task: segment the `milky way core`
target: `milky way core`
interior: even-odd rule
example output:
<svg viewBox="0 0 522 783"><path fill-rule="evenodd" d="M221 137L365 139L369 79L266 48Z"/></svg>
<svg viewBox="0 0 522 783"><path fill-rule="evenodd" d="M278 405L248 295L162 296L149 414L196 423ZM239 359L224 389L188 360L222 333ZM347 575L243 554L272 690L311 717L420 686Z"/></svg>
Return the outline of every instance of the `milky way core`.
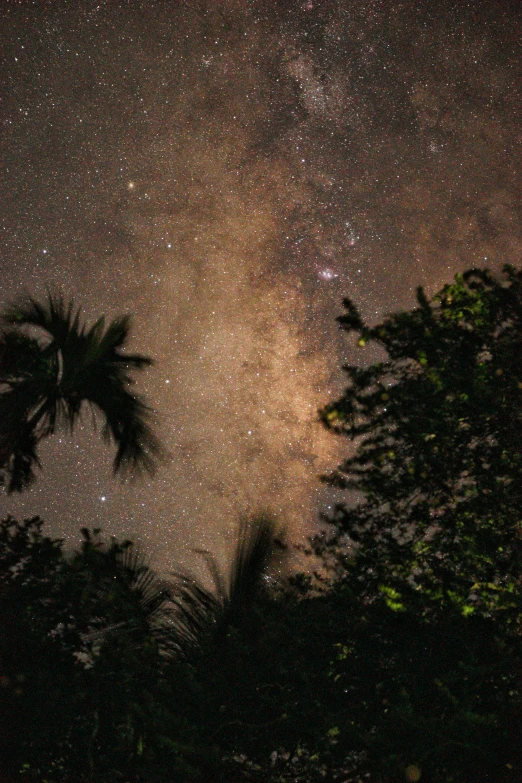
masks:
<svg viewBox="0 0 522 783"><path fill-rule="evenodd" d="M341 363L355 355L334 324L344 296L352 297L370 322L399 306L412 306L418 284L433 292L465 267L519 263L522 240L520 217L520 11L508 3L474 3L472 9L441 3L431 12L420 2L255 2L248 0L177 2L56 2L52 3L6 2L0 12L5 96L1 109L4 205L2 213L2 306L24 291L41 297L48 288L61 290L83 307L87 320L129 312L134 315L133 348L153 357L154 363L137 385L157 412L158 432L170 457L154 478L123 485L111 476L111 452L93 431L88 417L73 435L54 436L42 449L42 471L35 486L19 497L2 497L2 511L21 516L41 514L51 532L75 544L83 525L139 540L163 571L186 559L193 547L228 552L240 516L269 509L296 540L312 532L329 501L318 477L338 462L347 447L321 428L316 411L342 389Z"/></svg>

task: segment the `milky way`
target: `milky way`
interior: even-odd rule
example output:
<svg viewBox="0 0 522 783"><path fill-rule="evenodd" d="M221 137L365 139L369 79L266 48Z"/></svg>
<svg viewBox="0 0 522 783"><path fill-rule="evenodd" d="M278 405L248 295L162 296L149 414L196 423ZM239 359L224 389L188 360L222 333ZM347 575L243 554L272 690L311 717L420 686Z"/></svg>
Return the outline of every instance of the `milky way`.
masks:
<svg viewBox="0 0 522 783"><path fill-rule="evenodd" d="M4 97L0 114L3 159L2 260L2 305L25 290L37 295L56 287L82 305L88 320L130 311L134 316L133 347L155 358L138 387L157 411L159 433L171 457L154 478L123 486L110 475L111 454L86 423L72 436L56 437L42 449L43 471L36 485L20 497L2 498L1 509L18 515L41 514L51 532L74 544L82 525L102 527L106 533L139 539L162 570L186 559L192 547L228 551L240 515L270 509L297 539L313 530L328 502L317 476L336 465L345 446L320 428L316 410L342 388L341 363L355 354L335 329L343 295L353 297L369 321L398 306L411 306L417 284L433 291L465 267L519 263L522 236L520 220L520 13L508 3L438 4L433 13L412 2L161 2L76 2L4 2L1 14Z"/></svg>

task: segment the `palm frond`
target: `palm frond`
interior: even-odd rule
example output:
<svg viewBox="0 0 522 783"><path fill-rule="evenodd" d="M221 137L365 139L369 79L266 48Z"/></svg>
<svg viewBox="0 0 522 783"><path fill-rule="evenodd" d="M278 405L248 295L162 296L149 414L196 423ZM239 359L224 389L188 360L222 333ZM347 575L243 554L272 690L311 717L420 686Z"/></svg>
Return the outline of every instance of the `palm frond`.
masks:
<svg viewBox="0 0 522 783"><path fill-rule="evenodd" d="M252 521L245 519L241 520L239 528L237 544L230 570L228 596L230 612L240 610L242 605L251 598L260 587L260 580L266 572L274 552L274 522L269 516L261 516Z"/></svg>
<svg viewBox="0 0 522 783"><path fill-rule="evenodd" d="M6 311L2 315L2 320L6 323L19 327L32 326L42 329L50 336L55 345L61 348L70 338L74 334L81 334L84 329L81 320L81 308L75 309L74 300L66 303L62 295L53 295L49 293L45 304L31 297L27 296L7 307Z"/></svg>
<svg viewBox="0 0 522 783"><path fill-rule="evenodd" d="M42 467L37 454L38 441L33 433L22 430L10 434L3 426L0 436L0 486L4 486L8 493L19 492L36 481L36 469Z"/></svg>
<svg viewBox="0 0 522 783"><path fill-rule="evenodd" d="M212 592L194 578L180 572L174 574L173 601L176 607L176 611L172 619L177 637L177 647L179 656L188 660L193 660L213 637L219 621L222 605Z"/></svg>
<svg viewBox="0 0 522 783"><path fill-rule="evenodd" d="M105 545L99 540L92 538L88 530L83 530L85 539L82 549L73 559L76 568L86 568L90 576L94 576L94 590L95 622L91 617L88 630L82 634L84 643L100 642L115 633L127 633L137 646L148 644L147 639L153 639L164 656L170 656L178 652L179 645L174 622L175 605L172 599L170 586L154 572L140 548L129 541L119 543L114 541L109 545Z"/></svg>
<svg viewBox="0 0 522 783"><path fill-rule="evenodd" d="M5 435L12 437L14 430L32 430L35 440L33 452L41 439L53 433L61 423L72 431L85 403L99 410L105 420L103 436L117 445L113 472L153 473L164 453L153 430L152 411L139 396L130 391L134 381L130 370L144 368L152 363L147 356L124 353L130 330L131 322L129 315L115 318L107 325L103 316L87 329L81 313L72 300L66 303L62 295L49 295L43 304L29 296L9 307L1 319L12 327L0 336L0 398L17 413L10 418L17 421L16 427L4 427ZM23 331L25 327L36 327L46 334L40 339L31 338ZM21 464L11 459L0 450L0 464L9 472L7 465ZM9 485L24 487L24 476L29 480L30 471L26 471ZM28 463L35 463L28 455ZM6 392L14 392L6 397Z"/></svg>
<svg viewBox="0 0 522 783"><path fill-rule="evenodd" d="M30 424L33 414L40 409L50 382L47 364L42 358L38 341L10 330L0 336L0 484L10 492L19 491L32 483L36 477L36 470L40 465L37 454L38 439L46 434L46 426L42 422L37 430Z"/></svg>
<svg viewBox="0 0 522 783"><path fill-rule="evenodd" d="M42 358L40 345L37 340L14 330L6 330L0 336L0 385L5 385L11 388L20 381L37 375L43 377L47 370L47 364Z"/></svg>
<svg viewBox="0 0 522 783"><path fill-rule="evenodd" d="M105 320L102 316L89 331L85 333L85 338L88 345L87 352L87 360L99 362L102 358L106 361L127 367L141 368L152 364L150 358L135 354L118 354L119 350L125 347L130 334L131 324L131 319L129 315L114 318L105 330ZM128 382L133 382L129 377Z"/></svg>
<svg viewBox="0 0 522 783"><path fill-rule="evenodd" d="M215 643L224 638L229 627L238 622L262 586L262 581L273 558L275 528L274 519L264 515L253 519L244 519L240 521L235 551L226 577L212 555L207 550L194 550L203 556L212 581L212 587L208 588L195 577L183 572L174 572L173 598L178 610L175 621L180 643L181 654L189 658L202 649L208 641Z"/></svg>
<svg viewBox="0 0 522 783"><path fill-rule="evenodd" d="M138 474L142 471L153 474L156 468L158 459L163 456L163 451L150 423L152 419L152 410L137 396L131 394L124 389L117 388L111 393L109 387L101 400L97 390L90 396L90 401L96 404L103 412L105 420L103 435L107 441L114 441L117 447L113 463L113 469L115 474L119 472L130 472Z"/></svg>

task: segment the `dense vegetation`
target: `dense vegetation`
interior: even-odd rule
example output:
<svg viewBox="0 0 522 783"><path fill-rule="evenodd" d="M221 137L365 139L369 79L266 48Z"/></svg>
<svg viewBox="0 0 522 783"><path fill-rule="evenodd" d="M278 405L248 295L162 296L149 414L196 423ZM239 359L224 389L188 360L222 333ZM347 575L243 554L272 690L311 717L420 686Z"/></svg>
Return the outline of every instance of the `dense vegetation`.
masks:
<svg viewBox="0 0 522 783"><path fill-rule="evenodd" d="M325 480L347 490L349 501L337 507L324 535L311 542L317 568L315 577L295 576L279 586L265 577L273 558L285 555L269 519L242 522L230 573L223 576L210 555L206 559L215 584L213 592L181 573L169 584L162 583L129 542L102 543L98 531L85 531L81 550L66 557L61 543L44 535L41 520L5 520L0 527L0 755L3 773L50 781L239 781L347 781L461 783L519 781L522 774L521 605L520 509L521 505L522 274L508 267L500 280L481 270L467 272L429 301L420 289L417 309L392 315L376 326L366 326L349 299L339 324L362 346L376 342L381 359L369 365L345 367L349 384L342 398L320 411L325 426L354 440L346 461Z"/></svg>

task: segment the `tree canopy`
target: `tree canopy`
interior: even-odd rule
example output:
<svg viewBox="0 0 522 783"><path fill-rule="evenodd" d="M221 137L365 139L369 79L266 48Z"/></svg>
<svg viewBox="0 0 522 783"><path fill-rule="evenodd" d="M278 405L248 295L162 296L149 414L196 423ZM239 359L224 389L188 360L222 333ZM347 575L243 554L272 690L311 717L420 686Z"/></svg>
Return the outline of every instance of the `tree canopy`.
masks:
<svg viewBox="0 0 522 783"><path fill-rule="evenodd" d="M344 629L339 625L338 651L331 664L332 676L348 697L340 736L351 736L376 780L422 779L445 781L519 780L520 682L522 608L521 509L522 339L522 274L507 266L498 279L486 270L469 270L429 300L419 288L417 308L392 314L374 327L364 323L351 299L344 300L346 313L337 320L361 348L374 344L382 358L365 366L345 366L349 384L341 398L320 411L325 426L352 441L347 459L324 480L350 491L349 500L338 505L331 519L332 530L315 545L337 570L334 591L350 616Z"/></svg>
<svg viewBox="0 0 522 783"><path fill-rule="evenodd" d="M367 596L380 594L391 604L431 599L430 608L451 604L464 614L500 610L518 624L519 596L522 573L521 542L522 458L521 450L522 418L522 274L506 266L502 278L497 279L486 270L471 270L459 276L430 300L418 289L418 308L393 314L375 326L366 326L350 299L343 302L347 312L338 319L342 328L356 336L358 346L376 343L385 357L369 366L346 366L349 385L341 398L322 409L322 419L331 430L354 439L353 452L327 480L357 493L358 503L338 506L334 521L353 546L352 555L344 561L349 573L356 574L361 592Z"/></svg>

